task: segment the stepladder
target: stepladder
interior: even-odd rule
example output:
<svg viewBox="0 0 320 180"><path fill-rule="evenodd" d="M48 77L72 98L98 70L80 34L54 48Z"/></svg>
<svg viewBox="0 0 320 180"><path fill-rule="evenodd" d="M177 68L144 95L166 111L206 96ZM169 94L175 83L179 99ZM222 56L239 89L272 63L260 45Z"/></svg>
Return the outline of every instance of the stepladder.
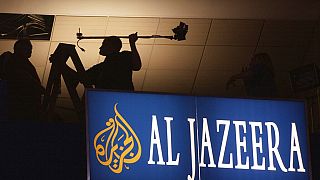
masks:
<svg viewBox="0 0 320 180"><path fill-rule="evenodd" d="M88 78L86 75L85 70L78 54L75 48L75 45L70 44L60 43L54 52L49 59L51 64L51 68L49 74L44 96L43 98L42 107L44 111L45 117L48 121L54 121L56 105L58 96L61 94L61 76L65 83L68 92L72 101L75 110L79 120L84 120L85 117L83 97L80 97L78 93L76 88L79 82L86 88L93 88L88 82ZM67 65L67 61L71 58L73 65L74 63L75 70L73 70Z"/></svg>

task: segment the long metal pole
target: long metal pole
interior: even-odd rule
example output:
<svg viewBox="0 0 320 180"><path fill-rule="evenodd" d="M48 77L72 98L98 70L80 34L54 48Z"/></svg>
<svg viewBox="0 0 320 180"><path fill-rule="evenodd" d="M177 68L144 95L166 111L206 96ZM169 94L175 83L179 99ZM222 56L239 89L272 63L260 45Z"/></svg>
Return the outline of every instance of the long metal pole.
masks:
<svg viewBox="0 0 320 180"><path fill-rule="evenodd" d="M81 40L82 39L103 39L111 36L77 36L77 39ZM175 37L171 36L166 36L156 35L153 35L149 36L138 36L138 38L164 38L171 39L171 40ZM129 38L129 36L118 36L116 37L123 38Z"/></svg>

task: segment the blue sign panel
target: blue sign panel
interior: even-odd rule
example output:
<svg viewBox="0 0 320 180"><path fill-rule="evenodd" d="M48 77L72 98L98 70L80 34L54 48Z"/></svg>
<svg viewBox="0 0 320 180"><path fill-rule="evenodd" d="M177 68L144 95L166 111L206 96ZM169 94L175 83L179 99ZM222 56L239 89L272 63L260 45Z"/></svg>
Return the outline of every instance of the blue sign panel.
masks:
<svg viewBox="0 0 320 180"><path fill-rule="evenodd" d="M88 168L90 179L94 180L107 179L189 179L233 179L237 178L244 179L294 179L305 180L309 179L307 132L305 122L304 103L297 101L286 101L264 100L220 98L138 93L113 92L90 90L87 93Z"/></svg>
<svg viewBox="0 0 320 180"><path fill-rule="evenodd" d="M219 179L229 180L237 178L242 179L272 179L277 180L281 179L300 180L305 180L309 179L309 174L307 134L306 120L304 113L304 103L295 101L258 100L199 97L197 99L197 115L199 127L199 141L200 157L199 164L202 179L209 179L212 177Z"/></svg>
<svg viewBox="0 0 320 180"><path fill-rule="evenodd" d="M195 102L193 98L187 98L183 96L162 95L150 94L124 93L93 91L87 91L88 136L90 176L91 180L110 179L186 179L188 172L191 172L190 134L188 118L195 118Z"/></svg>

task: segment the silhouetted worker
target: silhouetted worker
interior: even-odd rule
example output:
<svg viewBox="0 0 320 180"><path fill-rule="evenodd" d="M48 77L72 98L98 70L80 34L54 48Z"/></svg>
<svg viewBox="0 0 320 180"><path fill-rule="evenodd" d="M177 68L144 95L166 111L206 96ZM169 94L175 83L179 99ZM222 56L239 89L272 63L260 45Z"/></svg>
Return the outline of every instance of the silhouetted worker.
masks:
<svg viewBox="0 0 320 180"><path fill-rule="evenodd" d="M244 68L241 73L233 75L229 80L227 83L227 89L229 89L229 86L235 82L233 81L239 80L243 80L245 86L246 92L248 96L257 97L274 97L277 93L273 67L272 62L268 54L264 53L259 53L255 55L254 56L250 62L249 67Z"/></svg>
<svg viewBox="0 0 320 180"><path fill-rule="evenodd" d="M95 65L86 71L88 77L90 82L89 83L95 86L95 88L107 89L120 90L125 90L134 91L134 86L132 80L132 71L139 71L141 68L141 60L135 44L138 39L137 33L129 35L129 39L131 51L120 51L122 47L121 39L115 36L112 36L105 38L100 49L99 55L105 56L105 60L101 63Z"/></svg>
<svg viewBox="0 0 320 180"><path fill-rule="evenodd" d="M7 81L8 85L8 92L9 114L9 120L39 120L41 112L41 96L44 92L44 88L42 86L38 75L35 68L29 60L31 56L32 52L32 45L30 40L25 39L21 39L16 41L14 45L14 53L7 56L7 59L5 63L4 70L3 79Z"/></svg>

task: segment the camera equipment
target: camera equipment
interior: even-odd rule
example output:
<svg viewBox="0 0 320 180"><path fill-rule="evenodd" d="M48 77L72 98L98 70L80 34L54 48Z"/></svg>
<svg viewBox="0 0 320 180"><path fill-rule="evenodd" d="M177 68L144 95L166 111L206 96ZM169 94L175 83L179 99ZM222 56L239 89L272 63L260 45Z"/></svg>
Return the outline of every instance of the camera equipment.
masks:
<svg viewBox="0 0 320 180"><path fill-rule="evenodd" d="M174 34L173 36L154 35L146 36L138 36L138 38L164 38L172 40L183 41L181 40L186 40L186 35L188 31L188 25L182 22L180 22L180 24L172 30ZM80 32L80 28L79 27L79 32L77 33L76 34L78 40L77 44L80 49L83 51L84 51L84 49L80 47L79 47L78 42L83 39L103 39L109 36L82 36L84 35ZM129 36L118 36L116 37L123 38L129 38Z"/></svg>

